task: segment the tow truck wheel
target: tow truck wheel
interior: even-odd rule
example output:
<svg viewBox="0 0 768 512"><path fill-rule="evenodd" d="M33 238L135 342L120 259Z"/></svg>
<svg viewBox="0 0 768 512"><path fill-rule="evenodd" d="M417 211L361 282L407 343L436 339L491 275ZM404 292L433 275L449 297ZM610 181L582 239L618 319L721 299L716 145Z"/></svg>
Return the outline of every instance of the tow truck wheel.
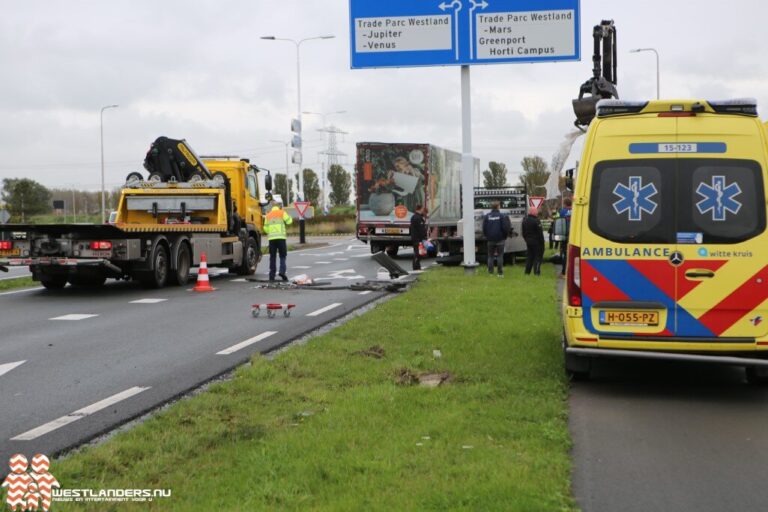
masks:
<svg viewBox="0 0 768 512"><path fill-rule="evenodd" d="M768 385L768 368L762 367L746 367L745 369L746 379L749 384L754 385L758 385L763 386Z"/></svg>
<svg viewBox="0 0 768 512"><path fill-rule="evenodd" d="M55 290L62 289L67 283L67 276L50 276L52 277L41 278L40 281L45 288L49 290Z"/></svg>
<svg viewBox="0 0 768 512"><path fill-rule="evenodd" d="M169 270L169 265L167 249L161 244L157 244L154 249L151 257L152 265L152 270L147 272L142 272L138 277L140 281L144 286L152 288L161 288L165 285L168 278Z"/></svg>
<svg viewBox="0 0 768 512"><path fill-rule="evenodd" d="M175 269L170 272L169 279L173 285L185 286L188 283L189 279L191 264L191 252L187 242L180 242L176 256Z"/></svg>
<svg viewBox="0 0 768 512"><path fill-rule="evenodd" d="M257 266L259 259L259 253L257 243L253 237L249 237L243 249L243 260L241 265L237 269L237 275L253 275L256 271Z"/></svg>

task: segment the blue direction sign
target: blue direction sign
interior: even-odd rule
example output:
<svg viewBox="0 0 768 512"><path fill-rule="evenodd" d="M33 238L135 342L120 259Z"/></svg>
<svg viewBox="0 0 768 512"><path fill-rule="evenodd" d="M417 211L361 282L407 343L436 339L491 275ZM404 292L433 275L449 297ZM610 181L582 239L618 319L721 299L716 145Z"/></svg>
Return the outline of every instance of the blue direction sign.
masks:
<svg viewBox="0 0 768 512"><path fill-rule="evenodd" d="M580 60L579 30L580 22L580 0L350 0L351 68L397 67L481 64Z"/></svg>

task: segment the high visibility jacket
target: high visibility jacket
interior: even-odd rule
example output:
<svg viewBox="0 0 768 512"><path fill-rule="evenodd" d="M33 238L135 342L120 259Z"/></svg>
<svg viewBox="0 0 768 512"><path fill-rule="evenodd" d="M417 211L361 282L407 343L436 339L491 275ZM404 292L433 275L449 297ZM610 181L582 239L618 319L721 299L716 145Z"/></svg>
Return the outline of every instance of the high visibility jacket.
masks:
<svg viewBox="0 0 768 512"><path fill-rule="evenodd" d="M277 206L273 206L272 210L265 216L264 232L268 235L268 240L282 240L286 239L286 225L292 224L292 218L283 210Z"/></svg>

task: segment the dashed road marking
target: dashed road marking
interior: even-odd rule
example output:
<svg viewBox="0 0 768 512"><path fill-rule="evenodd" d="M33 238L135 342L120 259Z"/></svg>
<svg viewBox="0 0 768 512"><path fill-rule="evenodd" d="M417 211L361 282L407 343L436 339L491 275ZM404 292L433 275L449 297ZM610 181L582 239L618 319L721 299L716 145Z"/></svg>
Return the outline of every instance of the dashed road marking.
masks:
<svg viewBox="0 0 768 512"><path fill-rule="evenodd" d="M372 293L372 291L370 290L366 290L368 291L363 291L358 294L360 295L366 295Z"/></svg>
<svg viewBox="0 0 768 512"><path fill-rule="evenodd" d="M335 261L347 261L350 259L348 258L334 258Z"/></svg>
<svg viewBox="0 0 768 512"><path fill-rule="evenodd" d="M335 308L342 305L342 303L334 303L330 305L317 310L306 315L307 316L319 316L319 315Z"/></svg>
<svg viewBox="0 0 768 512"><path fill-rule="evenodd" d="M58 317L50 318L50 320L75 321L86 319L98 316L97 314L69 314L61 316Z"/></svg>
<svg viewBox="0 0 768 512"><path fill-rule="evenodd" d="M159 298L143 298L145 299L140 299L132 301L130 301L130 303L135 304L154 304L166 301L169 299Z"/></svg>
<svg viewBox="0 0 768 512"><path fill-rule="evenodd" d="M309 269L312 267L308 266L292 266L293 269Z"/></svg>
<svg viewBox="0 0 768 512"><path fill-rule="evenodd" d="M247 279L243 278L236 278L238 279L233 279L229 281L231 282L247 282Z"/></svg>
<svg viewBox="0 0 768 512"><path fill-rule="evenodd" d="M14 362L12 363L0 364L0 376L1 376L26 362L26 359L21 361Z"/></svg>
<svg viewBox="0 0 768 512"><path fill-rule="evenodd" d="M229 355L242 349L277 333L277 331L266 331L254 337L248 339L216 353L218 355Z"/></svg>
<svg viewBox="0 0 768 512"><path fill-rule="evenodd" d="M314 263L319 264L329 264L332 262L326 261L317 261Z"/></svg>
<svg viewBox="0 0 768 512"><path fill-rule="evenodd" d="M16 436L10 439L12 441L26 441L33 440L46 434L99 411L109 407L119 402L127 399L151 388L152 387L133 387L88 406L61 417L50 422Z"/></svg>

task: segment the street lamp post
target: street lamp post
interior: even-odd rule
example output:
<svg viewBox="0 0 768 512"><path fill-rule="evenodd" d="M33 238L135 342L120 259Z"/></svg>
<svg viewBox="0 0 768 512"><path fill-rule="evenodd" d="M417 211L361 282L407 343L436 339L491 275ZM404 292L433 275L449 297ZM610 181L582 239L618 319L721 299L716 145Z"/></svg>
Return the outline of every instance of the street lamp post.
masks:
<svg viewBox="0 0 768 512"><path fill-rule="evenodd" d="M280 38L273 36L263 36L260 38L264 40L283 41L287 41L293 43L296 48L297 78L297 94L298 104L297 113L298 129L296 132L299 139L299 147L297 148L299 157L298 173L297 180L298 192L297 199L303 199L303 189L302 166L303 160L301 136L302 127L301 126L301 91L300 68L300 48L302 43L312 40L327 39L331 39L335 37L334 35L324 35L301 39L297 41L289 38ZM300 243L305 244L305 222L302 217L299 222L300 228Z"/></svg>
<svg viewBox="0 0 768 512"><path fill-rule="evenodd" d="M105 184L104 161L103 127L103 114L106 109L116 108L120 105L109 105L101 108L100 114L101 154L101 223L104 224L106 220L105 213Z"/></svg>
<svg viewBox="0 0 768 512"><path fill-rule="evenodd" d="M656 93L657 99L660 99L660 74L659 59L659 55L657 50L653 48L638 48L630 50L630 53L635 53L647 51L650 51L654 53L656 58Z"/></svg>
<svg viewBox="0 0 768 512"><path fill-rule="evenodd" d="M287 197L283 198L284 204L287 204L290 198L289 178L289 154L288 149L290 142L286 142L278 140L270 140L269 142L279 143L285 145L285 162L286 174L285 172L286 178L286 196Z"/></svg>
<svg viewBox="0 0 768 512"><path fill-rule="evenodd" d="M321 174L321 181L322 179L321 187L323 207L325 209L328 200L327 193L327 174L329 171L330 154L326 154L326 162L324 162L324 167ZM327 128L326 119L327 116L346 113L346 110L338 110L340 111L328 112L319 112L303 111L302 114L313 115L320 115L322 122L322 131L326 132ZM329 137L330 133L325 135Z"/></svg>

